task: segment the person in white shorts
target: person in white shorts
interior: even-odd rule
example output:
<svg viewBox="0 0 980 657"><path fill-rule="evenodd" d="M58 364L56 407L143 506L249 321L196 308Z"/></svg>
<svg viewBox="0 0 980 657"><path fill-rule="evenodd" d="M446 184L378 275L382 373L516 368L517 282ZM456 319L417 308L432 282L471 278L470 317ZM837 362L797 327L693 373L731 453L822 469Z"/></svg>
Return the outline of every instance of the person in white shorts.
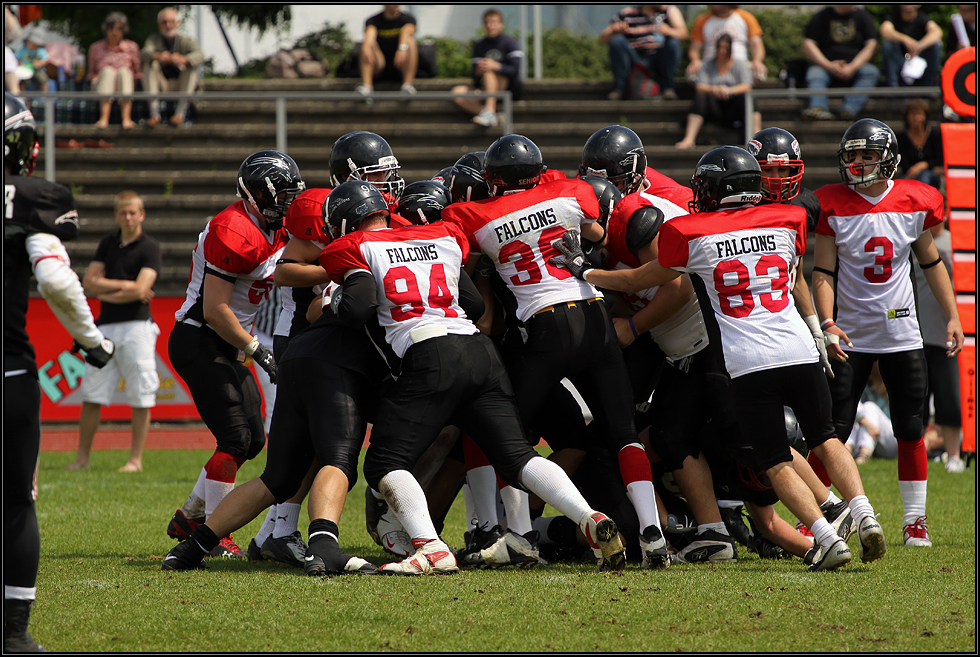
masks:
<svg viewBox="0 0 980 657"><path fill-rule="evenodd" d="M151 407L155 406L159 380L156 368L156 342L160 331L150 313L149 301L153 296L152 288L161 267L161 251L159 243L142 230L145 213L143 201L135 191L123 191L115 198L115 214L120 230L103 238L84 276L83 285L86 294L97 297L101 302L101 311L95 325L116 344L115 357L101 370L87 364L82 384L82 406L79 424L79 448L74 462L65 467L70 470L88 469L90 461L90 453L101 415L101 407L110 404L123 379L127 402L132 408L132 447L129 459L119 472L142 472L142 454L148 434Z"/></svg>

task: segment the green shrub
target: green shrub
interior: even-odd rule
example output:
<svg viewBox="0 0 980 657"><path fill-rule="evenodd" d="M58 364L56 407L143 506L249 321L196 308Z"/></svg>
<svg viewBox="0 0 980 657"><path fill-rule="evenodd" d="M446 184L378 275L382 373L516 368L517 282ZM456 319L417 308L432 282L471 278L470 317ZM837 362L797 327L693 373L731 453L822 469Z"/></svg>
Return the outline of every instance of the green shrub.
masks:
<svg viewBox="0 0 980 657"><path fill-rule="evenodd" d="M448 37L428 37L423 39L424 43L434 44L436 48L436 54L438 78L470 78L472 71L472 50L475 39L463 40L458 40Z"/></svg>
<svg viewBox="0 0 980 657"><path fill-rule="evenodd" d="M612 77L607 47L600 44L597 37L577 35L560 28L545 30L543 41L543 76L547 78L603 79ZM534 74L534 58L533 47L529 42L528 65L529 76Z"/></svg>

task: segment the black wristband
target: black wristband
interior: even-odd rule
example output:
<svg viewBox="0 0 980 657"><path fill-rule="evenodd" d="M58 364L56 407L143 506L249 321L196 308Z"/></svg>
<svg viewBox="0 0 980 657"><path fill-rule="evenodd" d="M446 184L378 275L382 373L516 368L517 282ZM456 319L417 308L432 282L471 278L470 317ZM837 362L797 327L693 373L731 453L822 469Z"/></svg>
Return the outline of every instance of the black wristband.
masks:
<svg viewBox="0 0 980 657"><path fill-rule="evenodd" d="M920 264L920 269L925 270L934 267L942 262L942 258L937 258L936 260L930 263L924 264Z"/></svg>
<svg viewBox="0 0 980 657"><path fill-rule="evenodd" d="M831 277L836 277L835 273L826 269L819 267L814 266L813 269L814 272L818 272L822 273Z"/></svg>
<svg viewBox="0 0 980 657"><path fill-rule="evenodd" d="M281 258L276 261L277 266L281 264L297 264L298 262L297 260Z"/></svg>

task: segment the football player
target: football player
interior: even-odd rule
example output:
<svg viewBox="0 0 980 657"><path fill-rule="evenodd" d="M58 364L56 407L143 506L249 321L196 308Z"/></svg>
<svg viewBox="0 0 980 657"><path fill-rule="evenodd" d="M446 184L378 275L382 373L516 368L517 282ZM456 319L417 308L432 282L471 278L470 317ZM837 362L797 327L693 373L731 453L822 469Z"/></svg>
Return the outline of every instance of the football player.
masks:
<svg viewBox="0 0 980 657"><path fill-rule="evenodd" d="M167 531L172 538L183 540L216 509L221 500L234 488L235 475L242 463L259 455L266 441L261 412L261 398L254 378L239 356L242 351L268 372L275 384L276 363L273 353L249 332L256 310L273 283L273 270L288 238L281 222L291 203L306 187L296 164L287 154L266 149L252 154L243 161L236 180L240 200L209 220L195 247L185 302L175 314L176 321L168 346L171 363L187 385L200 415L218 443L184 505L174 513ZM246 556L228 535L212 551L217 556Z"/></svg>
<svg viewBox="0 0 980 657"><path fill-rule="evenodd" d="M4 553L4 652L43 652L28 631L30 611L36 595L36 584L40 553L40 538L35 507L41 431L40 415L41 397L34 350L25 328L31 274L36 277L38 289L60 322L75 339L74 352L81 346L86 362L101 369L113 355L114 345L97 328L77 275L71 270L69 257L62 242L76 238L80 229L73 194L64 186L31 176L38 152L37 127L33 116L21 99L5 93L4 156L4 434L3 482Z"/></svg>
<svg viewBox="0 0 980 657"><path fill-rule="evenodd" d="M891 403L893 428L898 442L898 479L904 506L904 541L907 546L931 547L926 516L927 457L923 437L922 411L927 379L926 366L909 268L909 251L914 251L933 294L947 319L947 356L954 357L962 348L964 337L949 277L942 264L929 229L944 222L944 199L933 187L912 179L892 180L900 160L893 130L875 119L861 119L845 130L838 152L841 183L824 186L816 192L822 208L817 231L813 279L814 297L836 376L832 384L835 428L840 439L846 440L873 363L877 361Z"/></svg>
<svg viewBox="0 0 980 657"><path fill-rule="evenodd" d="M804 559L810 571L835 569L851 561L851 551L824 516L805 483L794 469L784 426L783 405L793 408L811 449L821 454L857 521L863 561L878 560L885 552L884 535L865 494L857 468L845 447L834 436L829 389L809 330L789 301L792 275L805 248L805 210L788 205L755 206L761 199L761 168L748 151L735 147L721 147L710 150L700 159L692 180L695 213L666 223L660 229L659 259L635 269L611 272L594 269L583 257L576 234L568 232L553 244L564 253L552 262L567 267L578 279L629 293L673 280L683 272L689 273L702 306L714 312L704 316L711 344L727 369L735 413L741 429L743 460L765 472L783 503L813 531L815 543Z"/></svg>
<svg viewBox="0 0 980 657"><path fill-rule="evenodd" d="M337 311L359 324L376 315L385 334L374 338L398 378L381 401L364 467L367 483L381 492L418 550L401 562L382 565L381 571L407 575L457 572L455 556L437 535L426 506L424 494L410 470L446 424L456 424L473 438L509 485L533 491L581 526L605 568L622 569L625 554L614 521L590 508L560 467L536 455L524 438L509 380L494 344L480 333L466 314L482 315L483 301L462 268L470 249L460 227L448 221L388 231L387 203L377 190L363 182L350 182L336 188L328 199L328 219L336 237L320 257L324 267L344 288Z"/></svg>

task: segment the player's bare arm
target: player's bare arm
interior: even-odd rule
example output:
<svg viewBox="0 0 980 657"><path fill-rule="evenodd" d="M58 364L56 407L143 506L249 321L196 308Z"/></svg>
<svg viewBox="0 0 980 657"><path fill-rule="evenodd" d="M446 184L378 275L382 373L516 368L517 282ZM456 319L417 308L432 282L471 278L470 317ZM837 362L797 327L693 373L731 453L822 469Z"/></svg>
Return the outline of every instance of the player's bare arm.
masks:
<svg viewBox="0 0 980 657"><path fill-rule="evenodd" d="M218 334L222 339L238 349L244 349L252 342L253 336L244 330L230 307L234 288L234 283L214 275L206 274L204 278L203 303L203 314L206 321Z"/></svg>
<svg viewBox="0 0 980 657"><path fill-rule="evenodd" d="M957 355L962 349L964 341L964 335L960 322L954 292L946 269L942 264L931 233L926 231L912 244L912 248L918 260L932 292L948 320L947 329L947 356L952 357Z"/></svg>
<svg viewBox="0 0 980 657"><path fill-rule="evenodd" d="M274 277L275 284L279 287L307 287L329 283L329 277L326 272L316 261L322 249L313 241L300 239L293 237L287 244L276 266Z"/></svg>

